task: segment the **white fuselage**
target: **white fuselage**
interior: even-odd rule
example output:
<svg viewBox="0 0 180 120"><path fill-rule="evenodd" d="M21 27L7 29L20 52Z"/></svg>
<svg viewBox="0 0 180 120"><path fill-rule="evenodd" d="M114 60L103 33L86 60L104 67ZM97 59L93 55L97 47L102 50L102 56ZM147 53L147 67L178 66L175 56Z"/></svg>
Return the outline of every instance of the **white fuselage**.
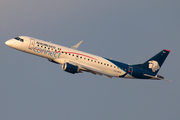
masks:
<svg viewBox="0 0 180 120"><path fill-rule="evenodd" d="M110 78L115 77L131 78L136 79L134 78L141 79L163 80L165 80L163 76L157 75L158 72L166 58L170 52L170 50L165 49L161 51L151 58L146 61L142 64L130 65L126 64L110 59L91 54L77 50L78 46L83 42L81 41L77 44L71 48L66 47L41 40L30 37L24 36L20 36L13 39L11 39L5 42L6 45L15 49L28 53L42 57L46 58L51 62L59 64L62 64L62 69L67 72L73 74L77 73L81 73L84 71L100 75L104 75Z"/></svg>
<svg viewBox="0 0 180 120"><path fill-rule="evenodd" d="M107 75L105 74L103 74L109 77L118 77L123 75L126 73L124 69L123 71L123 68L120 68L111 62L102 57L94 55L84 52L74 49L51 43L52 42L48 42L33 38L24 36L20 36L19 38L13 39L6 41L6 45L7 45L15 49L25 52L52 60L60 64L63 64L67 62L70 62L75 65L79 67L80 69L85 71L89 71L89 69L87 70L87 68L93 69L92 70L91 72L93 73L93 70L98 71L102 71L102 73L107 73ZM128 73L125 77L130 78L132 78ZM20 38L20 40L16 40L19 39ZM86 66L84 67L81 66Z"/></svg>

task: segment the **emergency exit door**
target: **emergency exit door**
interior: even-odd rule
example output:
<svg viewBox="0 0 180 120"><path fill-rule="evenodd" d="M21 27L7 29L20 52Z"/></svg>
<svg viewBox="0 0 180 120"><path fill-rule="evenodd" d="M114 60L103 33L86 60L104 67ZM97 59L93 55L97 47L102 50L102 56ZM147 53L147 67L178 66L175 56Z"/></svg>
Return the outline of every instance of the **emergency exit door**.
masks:
<svg viewBox="0 0 180 120"><path fill-rule="evenodd" d="M132 75L133 71L133 67L129 66L128 73Z"/></svg>

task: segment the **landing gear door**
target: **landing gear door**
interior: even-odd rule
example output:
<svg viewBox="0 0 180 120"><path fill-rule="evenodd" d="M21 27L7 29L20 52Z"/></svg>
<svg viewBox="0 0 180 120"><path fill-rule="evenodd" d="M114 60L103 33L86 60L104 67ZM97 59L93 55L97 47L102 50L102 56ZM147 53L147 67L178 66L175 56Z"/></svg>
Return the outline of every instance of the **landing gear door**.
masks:
<svg viewBox="0 0 180 120"><path fill-rule="evenodd" d="M35 41L34 39L30 38L29 50L30 49L34 49Z"/></svg>

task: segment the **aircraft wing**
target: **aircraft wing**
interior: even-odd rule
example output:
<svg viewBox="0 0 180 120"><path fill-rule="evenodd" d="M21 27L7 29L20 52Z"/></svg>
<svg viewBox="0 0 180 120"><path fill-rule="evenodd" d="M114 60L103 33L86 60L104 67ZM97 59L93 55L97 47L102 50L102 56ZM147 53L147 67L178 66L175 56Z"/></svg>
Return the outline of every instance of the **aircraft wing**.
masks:
<svg viewBox="0 0 180 120"><path fill-rule="evenodd" d="M83 41L84 40L81 41L75 45L73 46L70 47L74 49L78 49L78 48Z"/></svg>
<svg viewBox="0 0 180 120"><path fill-rule="evenodd" d="M105 76L110 78L115 77L117 77L115 75L106 73L107 72L104 72L101 70L97 68L90 65L81 63L76 61L69 60L65 60L65 62L71 64L75 66L76 66L80 67L78 68L84 71L89 72L96 75L97 74L103 76L101 75L105 75ZM58 60L59 59L54 59L55 62L59 63Z"/></svg>

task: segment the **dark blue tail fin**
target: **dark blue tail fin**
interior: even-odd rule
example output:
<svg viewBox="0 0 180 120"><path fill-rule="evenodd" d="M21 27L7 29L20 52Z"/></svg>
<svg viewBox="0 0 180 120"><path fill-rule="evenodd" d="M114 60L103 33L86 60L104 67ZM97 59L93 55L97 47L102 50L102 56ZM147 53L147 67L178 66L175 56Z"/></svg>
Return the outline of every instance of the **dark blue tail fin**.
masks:
<svg viewBox="0 0 180 120"><path fill-rule="evenodd" d="M165 49L163 50L154 56L144 63L139 65L140 69L141 67L142 69L152 73L152 74L156 75L164 62L166 58L170 52L170 50L167 50Z"/></svg>

